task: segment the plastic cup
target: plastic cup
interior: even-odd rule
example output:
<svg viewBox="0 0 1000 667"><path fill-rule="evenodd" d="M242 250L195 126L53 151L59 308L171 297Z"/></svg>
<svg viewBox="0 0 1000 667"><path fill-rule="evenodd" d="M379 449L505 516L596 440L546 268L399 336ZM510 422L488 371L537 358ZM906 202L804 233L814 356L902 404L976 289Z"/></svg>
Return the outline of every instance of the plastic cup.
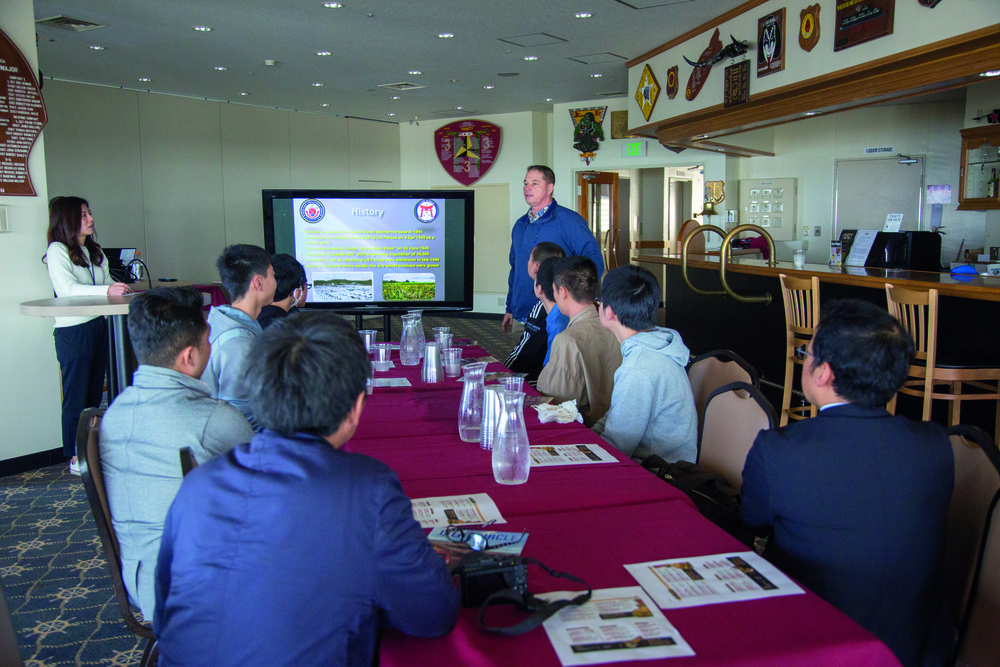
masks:
<svg viewBox="0 0 1000 667"><path fill-rule="evenodd" d="M366 350L371 353L373 344L375 344L377 332L376 330L359 330L358 333L362 338L365 344Z"/></svg>
<svg viewBox="0 0 1000 667"><path fill-rule="evenodd" d="M375 364L376 363L372 362L369 376L366 379L366 394L370 396L373 392L374 386L374 380Z"/></svg>
<svg viewBox="0 0 1000 667"><path fill-rule="evenodd" d="M498 380L505 391L516 392L521 392L523 389L523 377L505 377Z"/></svg>
<svg viewBox="0 0 1000 667"><path fill-rule="evenodd" d="M434 337L437 338L440 333L450 333L450 326L443 326L441 327L433 327L432 330L434 333Z"/></svg>
<svg viewBox="0 0 1000 667"><path fill-rule="evenodd" d="M447 348L452 347L452 334L447 332L435 332L435 340L439 345L442 350Z"/></svg>
<svg viewBox="0 0 1000 667"><path fill-rule="evenodd" d="M460 376L462 372L461 365L461 360L462 348L449 347L444 349L443 354L443 364L446 377L456 377Z"/></svg>
<svg viewBox="0 0 1000 667"><path fill-rule="evenodd" d="M389 343L376 343L374 346L374 369L379 372L384 372L390 370L391 356L391 347Z"/></svg>
<svg viewBox="0 0 1000 667"><path fill-rule="evenodd" d="M805 264L806 254L805 250L793 250L793 262L794 268L798 269L802 269Z"/></svg>

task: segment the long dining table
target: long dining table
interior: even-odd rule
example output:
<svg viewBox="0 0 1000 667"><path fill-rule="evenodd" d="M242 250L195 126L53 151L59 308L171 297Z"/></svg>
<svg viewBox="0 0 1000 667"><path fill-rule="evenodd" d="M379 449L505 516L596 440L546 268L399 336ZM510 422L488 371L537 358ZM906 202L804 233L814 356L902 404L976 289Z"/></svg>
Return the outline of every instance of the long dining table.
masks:
<svg viewBox="0 0 1000 667"><path fill-rule="evenodd" d="M463 383L452 377L437 383L421 383L420 366L403 366L394 350L394 368L374 374L377 378L407 378L411 387L376 387L368 398L357 432L344 449L369 455L391 466L410 499L488 493L507 522L490 529L529 534L522 554L585 580L594 590L638 585L623 565L649 561L746 551L747 547L703 517L686 495L642 468L580 423L540 423L535 408L525 407L524 417L530 445L596 444L615 457L615 462L533 468L525 485L502 485L494 482L490 452L460 439L457 426ZM899 665L885 644L809 590L803 594L669 610L663 612L696 654L660 660L673 665L812 665ZM518 636L495 635L479 628L476 608L462 608L454 631L439 639L412 638L392 629L384 631L379 650L379 664L390 667L535 665L558 666L560 662L542 627ZM528 589L533 593L583 589L578 584L551 577L535 566L528 569ZM463 358L485 357L488 353L472 345L463 348ZM500 362L491 362L486 373L507 371ZM538 393L525 384L527 395ZM651 664L646 659L626 664Z"/></svg>

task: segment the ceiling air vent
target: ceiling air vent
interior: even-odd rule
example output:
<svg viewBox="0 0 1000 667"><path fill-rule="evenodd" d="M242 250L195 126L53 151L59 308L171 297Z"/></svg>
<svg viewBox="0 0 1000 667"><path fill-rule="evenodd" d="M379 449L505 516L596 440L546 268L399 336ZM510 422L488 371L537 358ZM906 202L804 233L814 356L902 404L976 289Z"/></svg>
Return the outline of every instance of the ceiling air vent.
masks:
<svg viewBox="0 0 1000 667"><path fill-rule="evenodd" d="M597 93L600 97L611 98L626 96L627 95L627 91L610 91L606 92Z"/></svg>
<svg viewBox="0 0 1000 667"><path fill-rule="evenodd" d="M42 19L36 20L36 25L44 26L64 30L76 32L81 32L108 27L106 25L95 23L80 19L76 19L66 16L60 15Z"/></svg>
<svg viewBox="0 0 1000 667"><path fill-rule="evenodd" d="M427 86L406 82L396 82L398 83L381 84L377 87L399 91L407 91L425 88Z"/></svg>

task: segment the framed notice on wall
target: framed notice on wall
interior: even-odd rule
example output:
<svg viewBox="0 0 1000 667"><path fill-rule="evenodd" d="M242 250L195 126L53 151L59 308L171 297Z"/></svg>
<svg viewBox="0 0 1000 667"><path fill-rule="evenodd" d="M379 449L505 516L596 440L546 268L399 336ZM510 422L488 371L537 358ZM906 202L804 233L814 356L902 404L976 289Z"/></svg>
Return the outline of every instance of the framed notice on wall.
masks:
<svg viewBox="0 0 1000 667"><path fill-rule="evenodd" d="M758 19L758 42L759 46L757 54L757 78L783 70L785 66L785 7Z"/></svg>
<svg viewBox="0 0 1000 667"><path fill-rule="evenodd" d="M835 22L834 51L839 51L893 33L894 7L895 0L844 0L836 5Z"/></svg>
<svg viewBox="0 0 1000 667"><path fill-rule="evenodd" d="M17 46L0 30L0 125L6 130L0 137L0 195L31 196L36 195L28 170L28 158L36 140L47 120L47 114L35 74Z"/></svg>

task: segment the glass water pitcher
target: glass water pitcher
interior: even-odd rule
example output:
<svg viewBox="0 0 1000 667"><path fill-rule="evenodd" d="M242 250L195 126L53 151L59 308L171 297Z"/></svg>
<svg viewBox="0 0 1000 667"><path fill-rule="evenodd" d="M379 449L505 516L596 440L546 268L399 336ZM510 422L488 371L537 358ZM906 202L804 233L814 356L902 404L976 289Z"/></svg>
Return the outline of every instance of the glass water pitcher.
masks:
<svg viewBox="0 0 1000 667"><path fill-rule="evenodd" d="M515 391L499 391L502 403L502 412L492 451L492 464L495 481L500 484L512 485L526 483L530 469L530 448L523 413L524 393Z"/></svg>
<svg viewBox="0 0 1000 667"><path fill-rule="evenodd" d="M425 342L420 327L420 315L411 313L402 316L403 330L400 342L400 360L403 365L411 366L419 364L422 354Z"/></svg>
<svg viewBox="0 0 1000 667"><path fill-rule="evenodd" d="M480 438L484 393L484 374L487 362L476 362L468 364L463 367L464 386L458 416L458 426L460 438L466 442L479 442Z"/></svg>

